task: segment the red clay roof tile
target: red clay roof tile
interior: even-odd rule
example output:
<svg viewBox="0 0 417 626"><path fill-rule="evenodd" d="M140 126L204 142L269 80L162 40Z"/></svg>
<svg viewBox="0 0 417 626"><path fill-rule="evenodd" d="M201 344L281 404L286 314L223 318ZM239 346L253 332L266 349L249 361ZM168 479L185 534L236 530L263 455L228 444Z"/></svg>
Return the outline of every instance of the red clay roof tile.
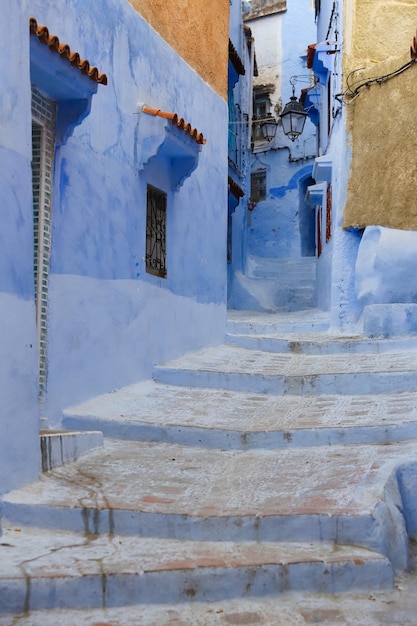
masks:
<svg viewBox="0 0 417 626"><path fill-rule="evenodd" d="M142 105L142 111L147 114L161 117L167 119L171 120L172 124L177 126L181 130L182 130L187 134L194 140L199 144L205 144L206 140L203 135L204 134L198 132L197 129L193 128L190 123L185 122L184 118L179 117L177 113L166 112L159 109L153 108L146 105Z"/></svg>
<svg viewBox="0 0 417 626"><path fill-rule="evenodd" d="M245 69L242 61L235 47L230 39L229 40L229 58L237 73L241 75L245 75Z"/></svg>
<svg viewBox="0 0 417 626"><path fill-rule="evenodd" d="M307 67L308 69L312 69L314 60L315 51L317 44L318 43L316 43L308 45L307 50Z"/></svg>
<svg viewBox="0 0 417 626"><path fill-rule="evenodd" d="M245 195L245 194L241 187L229 176L228 177L228 182L230 190L230 191L234 197L235 196L238 200Z"/></svg>
<svg viewBox="0 0 417 626"><path fill-rule="evenodd" d="M100 73L96 67L91 66L87 60L81 58L77 52L72 52L70 48L67 44L61 44L59 38L54 35L50 35L47 27L38 25L37 21L33 16L30 20L30 33L38 38L40 42L48 46L50 50L57 53L63 58L67 60L84 74L88 76L91 80L100 84L107 85L107 77L105 73Z"/></svg>

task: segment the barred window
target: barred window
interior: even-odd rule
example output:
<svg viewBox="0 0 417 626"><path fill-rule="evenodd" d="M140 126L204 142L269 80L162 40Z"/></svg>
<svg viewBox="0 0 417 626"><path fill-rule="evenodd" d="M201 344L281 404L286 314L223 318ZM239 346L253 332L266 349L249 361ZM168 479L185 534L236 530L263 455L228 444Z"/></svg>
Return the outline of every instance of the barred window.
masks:
<svg viewBox="0 0 417 626"><path fill-rule="evenodd" d="M42 403L45 394L47 374L47 343L48 321L48 299L51 246L53 177L55 137L56 104L42 95L32 86L32 176L33 210L34 254L34 284L37 326L38 359L39 377L39 396Z"/></svg>
<svg viewBox="0 0 417 626"><path fill-rule="evenodd" d="M251 173L251 198L250 198L252 202L258 202L266 199L266 170L258 170Z"/></svg>
<svg viewBox="0 0 417 626"><path fill-rule="evenodd" d="M166 261L166 216L167 194L151 185L147 185L147 205L146 228L146 271L151 274L165 278L167 274Z"/></svg>

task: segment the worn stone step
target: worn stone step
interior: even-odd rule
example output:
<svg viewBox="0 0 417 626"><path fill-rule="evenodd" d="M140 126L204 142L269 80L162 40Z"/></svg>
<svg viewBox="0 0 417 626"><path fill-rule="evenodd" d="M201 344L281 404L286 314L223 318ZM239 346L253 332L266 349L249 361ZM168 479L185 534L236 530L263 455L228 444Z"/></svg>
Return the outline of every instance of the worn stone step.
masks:
<svg viewBox="0 0 417 626"><path fill-rule="evenodd" d="M253 311L268 313L275 315L279 311L290 312L297 312L304 309L313 309L316 305L316 293L314 284L310 281L305 284L304 279L300 281L292 280L287 277L282 280L271 277L257 278L252 278L237 272L234 278L231 299L237 309L249 308Z"/></svg>
<svg viewBox="0 0 417 626"><path fill-rule="evenodd" d="M279 280L286 280L289 282L297 282L301 280L310 281L315 281L316 275L316 257L286 258L275 258L249 257L247 260L246 272L248 276L256 278L259 277L263 278L268 277L275 278Z"/></svg>
<svg viewBox="0 0 417 626"><path fill-rule="evenodd" d="M293 312L284 311L273 313L258 312L252 311L228 310L227 328L229 333L234 334L266 334L270 335L274 333L298 333L321 332L328 330L330 325L328 312L317 309L311 309Z"/></svg>
<svg viewBox="0 0 417 626"><path fill-rule="evenodd" d="M408 569L408 530L417 528L417 513L411 505L415 494L404 489L408 484L406 478L413 475L417 445L415 441L388 445L332 446L271 451L222 451L163 444L107 440L103 447L69 465L44 474L39 481L5 495L3 499L3 514L13 525L63 529L92 534L117 534L201 541L334 541L338 543L362 545L389 557L395 569Z"/></svg>
<svg viewBox="0 0 417 626"><path fill-rule="evenodd" d="M226 344L238 347L269 352L318 355L369 353L382 353L406 350L410 348L417 348L417 337L403 337L372 339L357 335L337 335L329 333L281 333L277 332L268 334L258 333L255 328L249 333L228 333L226 337Z"/></svg>
<svg viewBox="0 0 417 626"><path fill-rule="evenodd" d="M396 580L394 589L372 590L365 588L338 594L327 594L299 591L285 592L279 595L275 595L208 602L202 601L186 601L175 603L146 603L131 606L75 610L70 609L35 611L17 618L11 615L0 616L0 626L58 626L159 626L304 626L310 624L324 624L328 626L379 626L383 624L391 626L415 626L417 607L417 575L407 574Z"/></svg>
<svg viewBox="0 0 417 626"><path fill-rule="evenodd" d="M172 385L195 386L233 390L275 394L307 395L348 394L355 395L413 391L417 388L417 348L381 354L373 353L327 355L325 359L320 355L284 354L252 350L226 345L215 347L187 354L171 362L154 367L154 378L159 382Z"/></svg>
<svg viewBox="0 0 417 626"><path fill-rule="evenodd" d="M65 608L69 609L115 607L162 602L178 602L188 600L220 601L235 598L276 596L285 591L305 590L326 593L334 593L362 588L375 589L392 588L394 579L392 567L388 559L382 555L361 547L337 545L330 542L275 543L245 542L203 542L131 537L114 535L96 536L66 531L46 531L31 527L19 528L9 524L4 532L0 546L0 613L26 613L41 609Z"/></svg>
<svg viewBox="0 0 417 626"><path fill-rule="evenodd" d="M144 381L92 399L64 411L63 426L73 430L100 430L107 437L136 440L161 442L224 449L249 449L254 448L273 449L303 446L388 442L417 439L417 393L380 394L373 396L282 396L165 385L150 381Z"/></svg>

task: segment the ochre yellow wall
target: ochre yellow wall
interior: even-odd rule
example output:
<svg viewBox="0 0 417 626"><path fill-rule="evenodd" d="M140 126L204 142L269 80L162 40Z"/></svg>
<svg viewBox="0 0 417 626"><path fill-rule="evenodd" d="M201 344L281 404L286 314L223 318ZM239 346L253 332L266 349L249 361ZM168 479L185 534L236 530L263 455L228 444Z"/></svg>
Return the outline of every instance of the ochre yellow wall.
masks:
<svg viewBox="0 0 417 626"><path fill-rule="evenodd" d="M227 100L227 78L228 56L229 0L129 0L130 4L138 11L167 42L218 94Z"/></svg>
<svg viewBox="0 0 417 626"><path fill-rule="evenodd" d="M416 176L417 134L417 120L415 115L417 104L417 64L413 64L407 71L380 85L375 84L362 90L351 106L347 107L348 127L352 148L352 160L344 219L344 227L354 226L379 225L400 229L417 230ZM364 67L364 70L354 75L351 80L358 80L384 75L400 67L410 60L409 49L416 31L417 23L417 3L413 0L348 0L346 10L352 11L345 20L351 24L351 40L347 41L344 63L344 89L346 85L346 77L351 70Z"/></svg>

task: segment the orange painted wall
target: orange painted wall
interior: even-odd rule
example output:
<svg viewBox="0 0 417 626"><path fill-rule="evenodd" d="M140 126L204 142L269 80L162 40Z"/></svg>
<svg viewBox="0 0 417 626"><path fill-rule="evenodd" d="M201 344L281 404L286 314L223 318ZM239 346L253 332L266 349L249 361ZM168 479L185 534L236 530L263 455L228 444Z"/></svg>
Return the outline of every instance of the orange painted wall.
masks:
<svg viewBox="0 0 417 626"><path fill-rule="evenodd" d="M129 0L130 3L142 16L191 67L218 93L224 98L227 99L228 36L229 22L229 0Z"/></svg>

